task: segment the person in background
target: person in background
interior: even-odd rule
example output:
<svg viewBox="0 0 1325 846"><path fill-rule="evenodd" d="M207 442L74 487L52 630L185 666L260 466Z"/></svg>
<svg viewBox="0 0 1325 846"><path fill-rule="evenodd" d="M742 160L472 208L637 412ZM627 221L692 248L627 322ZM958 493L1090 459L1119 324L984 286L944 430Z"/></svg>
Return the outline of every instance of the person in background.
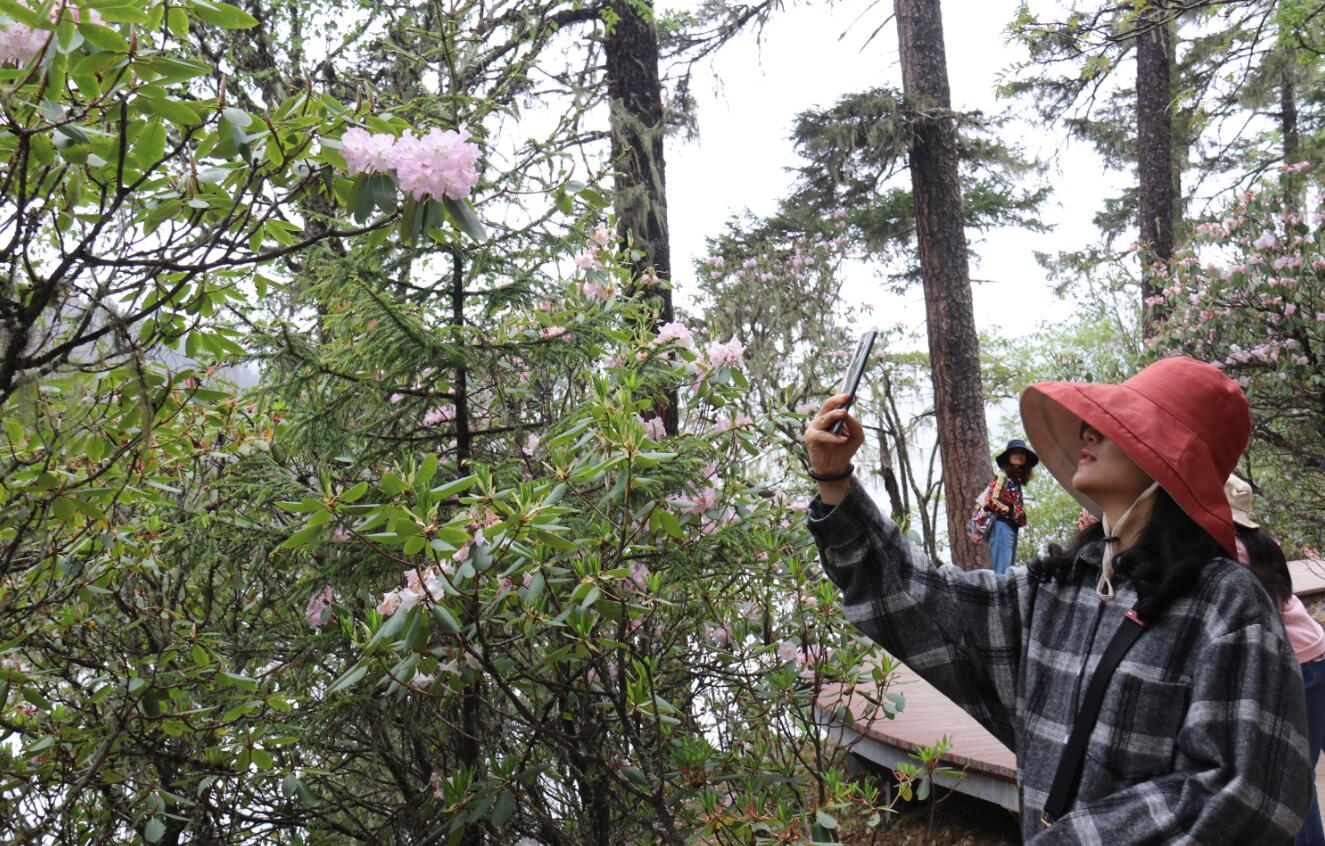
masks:
<svg viewBox="0 0 1325 846"><path fill-rule="evenodd" d="M1000 574L1005 573L1015 560L1019 530L1027 524L1024 503L1023 486L1033 478L1033 469L1039 462L1039 458L1022 439L1012 439L995 460L1000 471L991 482L986 497L985 508L996 514L989 538L994 572Z"/></svg>
<svg viewBox="0 0 1325 846"><path fill-rule="evenodd" d="M1238 560L1252 571L1278 607L1289 642L1300 665L1306 700L1308 754L1314 771L1325 742L1325 632L1292 591L1291 576L1284 553L1278 543L1254 521L1251 511L1252 490L1249 484L1236 476L1230 476L1225 483L1225 493L1230 505L1237 532ZM1313 788L1307 817L1295 840L1296 846L1325 846L1325 827L1322 823L1318 796Z"/></svg>

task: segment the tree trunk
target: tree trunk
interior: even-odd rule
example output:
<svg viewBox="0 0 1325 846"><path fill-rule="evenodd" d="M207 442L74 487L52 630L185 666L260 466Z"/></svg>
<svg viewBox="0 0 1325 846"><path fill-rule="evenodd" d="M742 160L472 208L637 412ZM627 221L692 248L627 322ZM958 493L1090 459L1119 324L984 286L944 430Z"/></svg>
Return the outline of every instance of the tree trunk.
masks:
<svg viewBox="0 0 1325 846"><path fill-rule="evenodd" d="M1160 316L1158 309L1148 303L1164 287L1150 267L1157 262L1166 264L1172 259L1174 248L1174 222L1176 198L1173 152L1173 118L1171 110L1172 29L1165 0L1152 0L1137 17L1136 73L1137 159L1139 191L1139 239L1142 268L1143 332L1149 338Z"/></svg>
<svg viewBox="0 0 1325 846"><path fill-rule="evenodd" d="M949 539L954 563L966 570L988 565L986 551L966 540L964 524L975 497L991 477L987 429L971 289L958 163L956 126L949 113L951 107L939 0L895 0L904 90L913 107L933 113L915 123L915 139L909 155L919 251L924 290L938 438L940 450Z"/></svg>
<svg viewBox="0 0 1325 846"><path fill-rule="evenodd" d="M1301 146L1296 99L1297 95L1295 75L1297 60L1296 49L1289 45L1282 45L1281 63L1279 75L1280 110L1279 114L1283 151L1283 165L1290 165L1301 161ZM1301 212L1304 206L1305 182L1301 174L1287 172L1283 177L1284 210Z"/></svg>
<svg viewBox="0 0 1325 846"><path fill-rule="evenodd" d="M659 50L652 3L647 4L645 15L631 0L612 0L611 7L619 18L605 36L606 79L610 113L611 153L615 176L614 202L620 236L643 254L632 266L633 274L658 301L660 324L673 321L672 291L663 284L670 279L670 251L665 188L664 137L664 114L658 63ZM674 391L659 410L669 434L677 433L677 398Z"/></svg>

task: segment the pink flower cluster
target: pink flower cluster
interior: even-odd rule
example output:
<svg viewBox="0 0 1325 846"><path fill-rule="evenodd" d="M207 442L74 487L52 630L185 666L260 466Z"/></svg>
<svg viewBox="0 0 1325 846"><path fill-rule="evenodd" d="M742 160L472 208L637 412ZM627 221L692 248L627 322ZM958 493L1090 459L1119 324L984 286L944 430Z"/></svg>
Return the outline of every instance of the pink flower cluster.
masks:
<svg viewBox="0 0 1325 846"><path fill-rule="evenodd" d="M25 65L39 53L53 34L51 31L33 29L17 22L0 23L0 65L11 63L20 67Z"/></svg>
<svg viewBox="0 0 1325 846"><path fill-rule="evenodd" d="M397 182L403 191L417 200L431 199L439 202L445 199L458 200L469 196L478 181L477 163L480 153L478 145L471 141L468 129L450 130L432 129L422 136L408 131L398 138L388 133L373 133L357 127L347 130L341 137L341 150L350 175L394 172Z"/></svg>
<svg viewBox="0 0 1325 846"><path fill-rule="evenodd" d="M318 629L335 620L332 605L334 597L333 590L329 584L322 589L312 594L309 599L305 611L305 616L311 628Z"/></svg>
<svg viewBox="0 0 1325 846"><path fill-rule="evenodd" d="M695 345L694 337L692 331L681 322L670 322L659 327L656 337L657 343L664 344L670 341L674 341L680 346L687 349L693 349Z"/></svg>
<svg viewBox="0 0 1325 846"><path fill-rule="evenodd" d="M738 366L743 362L744 346L733 337L727 342L711 341L706 348L706 356L707 364L710 369L717 369L723 366Z"/></svg>

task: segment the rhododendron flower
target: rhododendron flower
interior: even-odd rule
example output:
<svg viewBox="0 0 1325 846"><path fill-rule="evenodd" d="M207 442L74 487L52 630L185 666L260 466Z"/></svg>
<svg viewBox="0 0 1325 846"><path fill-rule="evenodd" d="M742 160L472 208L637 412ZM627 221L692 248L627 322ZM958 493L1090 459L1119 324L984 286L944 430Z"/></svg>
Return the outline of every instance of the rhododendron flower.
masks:
<svg viewBox="0 0 1325 846"><path fill-rule="evenodd" d="M423 417L421 422L424 427L433 427L443 422L452 420L454 416L454 409L450 406L441 406L429 410Z"/></svg>
<svg viewBox="0 0 1325 846"><path fill-rule="evenodd" d="M582 291L587 298L593 300L606 301L612 298L613 292L610 288L604 286L598 282L593 280L588 280L581 287Z"/></svg>
<svg viewBox="0 0 1325 846"><path fill-rule="evenodd" d="M16 22L0 22L0 64L12 63L19 66L24 66L40 52L54 33L32 28Z"/></svg>
<svg viewBox="0 0 1325 846"><path fill-rule="evenodd" d="M1274 233L1267 231L1257 238L1251 245L1258 250L1267 250L1272 249L1277 246L1278 242Z"/></svg>
<svg viewBox="0 0 1325 846"><path fill-rule="evenodd" d="M397 611L401 597L399 591L391 591L384 593L383 598L376 609L379 613L389 617Z"/></svg>
<svg viewBox="0 0 1325 846"><path fill-rule="evenodd" d="M464 563L468 558L471 551L471 546L469 543L465 543L453 554L452 559L458 563Z"/></svg>
<svg viewBox="0 0 1325 846"><path fill-rule="evenodd" d="M567 332L564 326L550 326L540 331L539 336L545 339L555 338L563 335Z"/></svg>
<svg viewBox="0 0 1325 846"><path fill-rule="evenodd" d="M608 246L612 239L611 233L605 228L600 228L594 230L590 235L590 240L600 247L604 248Z"/></svg>
<svg viewBox="0 0 1325 846"><path fill-rule="evenodd" d="M404 395L398 392L390 394L389 401L392 404L396 404L404 399Z"/></svg>
<svg viewBox="0 0 1325 846"><path fill-rule="evenodd" d="M808 662L808 656L803 652L798 644L790 640L784 640L779 645L777 649L777 654L780 660L784 662L792 663L803 665Z"/></svg>
<svg viewBox="0 0 1325 846"><path fill-rule="evenodd" d="M593 247L587 247L574 255L574 262L577 267L584 270L601 270L604 268L598 258L598 250Z"/></svg>
<svg viewBox="0 0 1325 846"><path fill-rule="evenodd" d="M392 155L397 141L396 137L388 133L370 133L360 127L354 127L343 132L340 141L342 154L347 164L347 173L351 175L381 173L388 173L392 168Z"/></svg>
<svg viewBox="0 0 1325 846"><path fill-rule="evenodd" d="M643 422L645 430L647 436L655 440L659 440L666 437L666 431L665 422L661 416L655 416Z"/></svg>
<svg viewBox="0 0 1325 846"><path fill-rule="evenodd" d="M477 145L469 140L469 131L463 127L458 130L441 130L435 127L421 137L409 131L397 140L391 152L391 166L395 169L400 188L417 200L432 199L440 202L445 199L459 200L468 196L478 181L476 166L480 151Z"/></svg>
<svg viewBox="0 0 1325 846"><path fill-rule="evenodd" d="M733 426L732 422L726 415L722 415L718 419L714 427L714 432L719 433L723 433L730 430Z"/></svg>
<svg viewBox="0 0 1325 846"><path fill-rule="evenodd" d="M717 502L716 490L712 487L708 487L701 492L691 497L692 504L689 507L682 509L682 513L703 514L707 511L715 507Z"/></svg>
<svg viewBox="0 0 1325 846"><path fill-rule="evenodd" d="M333 588L327 584L323 589L311 595L306 606L305 617L312 628L317 629L334 620L334 614L332 609L333 595Z"/></svg>
<svg viewBox="0 0 1325 846"><path fill-rule="evenodd" d="M436 676L423 673L417 670L414 675L408 683L408 686L418 691L425 691L436 681Z"/></svg>
<svg viewBox="0 0 1325 846"><path fill-rule="evenodd" d="M813 414L817 411L819 404L812 402L805 402L796 407L796 412L802 414Z"/></svg>
<svg viewBox="0 0 1325 846"><path fill-rule="evenodd" d="M730 645L732 641L732 636L730 631L726 627L705 624L703 628L705 638L719 648L725 647Z"/></svg>
<svg viewBox="0 0 1325 846"><path fill-rule="evenodd" d="M647 580L650 571L646 565L642 563L634 563L630 568L630 578L632 582L638 589L643 590L647 588Z"/></svg>
<svg viewBox="0 0 1325 846"><path fill-rule="evenodd" d="M661 344L671 340L676 341L680 346L690 349L694 348L695 344L692 331L681 322L670 322L659 327L656 340Z"/></svg>
<svg viewBox="0 0 1325 846"><path fill-rule="evenodd" d="M527 456L532 458L537 451L541 443L541 438L535 433L530 433L525 444L521 449L522 453Z"/></svg>
<svg viewBox="0 0 1325 846"><path fill-rule="evenodd" d="M745 347L737 339L733 338L725 343L714 341L709 343L706 348L706 355L710 366L715 369L725 365L736 366L742 364Z"/></svg>
<svg viewBox="0 0 1325 846"><path fill-rule="evenodd" d="M433 791L437 799L446 799L442 782L440 775L434 770L429 778L429 784Z"/></svg>

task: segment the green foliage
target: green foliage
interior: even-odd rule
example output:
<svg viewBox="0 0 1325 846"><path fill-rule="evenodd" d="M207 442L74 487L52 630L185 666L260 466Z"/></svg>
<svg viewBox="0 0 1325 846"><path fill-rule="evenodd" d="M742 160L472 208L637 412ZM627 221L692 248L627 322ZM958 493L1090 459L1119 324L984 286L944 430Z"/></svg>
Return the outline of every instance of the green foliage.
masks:
<svg viewBox="0 0 1325 846"><path fill-rule="evenodd" d="M1325 231L1320 213L1308 217L1284 205L1283 184L1269 180L1233 202L1217 220L1198 225L1196 244L1172 263L1159 306L1167 316L1154 341L1156 351L1181 351L1213 362L1240 383L1251 401L1253 441L1239 470L1254 484L1264 523L1284 541L1289 554L1313 554L1325 544L1325 531L1316 502L1325 466L1325 280Z"/></svg>

